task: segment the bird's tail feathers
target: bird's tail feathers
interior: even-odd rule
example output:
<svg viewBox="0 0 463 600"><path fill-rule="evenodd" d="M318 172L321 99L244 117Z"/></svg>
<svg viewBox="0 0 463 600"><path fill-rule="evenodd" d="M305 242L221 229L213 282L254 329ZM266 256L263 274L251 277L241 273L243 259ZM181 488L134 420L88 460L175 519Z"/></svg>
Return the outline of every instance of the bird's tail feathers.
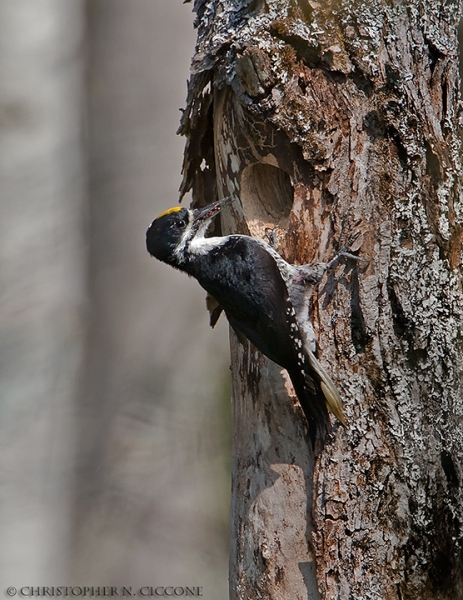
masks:
<svg viewBox="0 0 463 600"><path fill-rule="evenodd" d="M299 371L293 372L288 371L295 391L307 420L309 429L309 435L314 449L318 438L322 448L328 434L331 430L331 424L327 409L327 402L324 393L316 380L308 375Z"/></svg>
<svg viewBox="0 0 463 600"><path fill-rule="evenodd" d="M314 450L318 439L320 444L319 449L323 448L325 440L331 429L331 424L328 411L334 414L345 427L346 423L338 390L328 374L311 351L307 351L305 373L298 370L293 372L288 371L301 406L307 419L309 430L309 434Z"/></svg>
<svg viewBox="0 0 463 600"><path fill-rule="evenodd" d="M322 391L326 400L326 405L329 411L334 414L343 426L346 426L346 421L343 413L342 402L338 390L328 374L316 358L312 352L308 351L306 355L308 359L310 366L317 375L319 379L321 388Z"/></svg>

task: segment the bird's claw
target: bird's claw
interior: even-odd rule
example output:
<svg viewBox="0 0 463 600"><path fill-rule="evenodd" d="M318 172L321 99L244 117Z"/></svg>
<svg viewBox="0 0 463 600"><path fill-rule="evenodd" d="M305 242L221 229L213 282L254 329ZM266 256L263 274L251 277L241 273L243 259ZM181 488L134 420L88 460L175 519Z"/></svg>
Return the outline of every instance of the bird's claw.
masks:
<svg viewBox="0 0 463 600"><path fill-rule="evenodd" d="M344 257L359 262L369 263L371 261L368 259L363 257L357 256L351 253L344 251L340 251L337 256L338 257Z"/></svg>
<svg viewBox="0 0 463 600"><path fill-rule="evenodd" d="M282 229L281 227L277 226L276 226L272 228L265 228L264 233L265 236L268 240L269 245L274 249L276 249L276 233L277 231Z"/></svg>
<svg viewBox="0 0 463 600"><path fill-rule="evenodd" d="M359 262L369 263L371 260L361 257L357 256L349 252L350 249L354 243L359 237L362 233L358 230L354 235L350 237L347 243L341 247L341 248L334 258L326 264L326 269L331 268L341 258L347 258Z"/></svg>

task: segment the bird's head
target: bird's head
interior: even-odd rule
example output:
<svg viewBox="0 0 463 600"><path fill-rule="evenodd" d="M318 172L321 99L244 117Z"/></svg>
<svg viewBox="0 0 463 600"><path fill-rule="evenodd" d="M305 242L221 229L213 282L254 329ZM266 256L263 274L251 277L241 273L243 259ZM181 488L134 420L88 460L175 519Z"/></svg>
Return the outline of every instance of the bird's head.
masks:
<svg viewBox="0 0 463 600"><path fill-rule="evenodd" d="M199 209L189 209L179 206L171 208L160 214L151 224L146 233L146 244L148 252L156 258L171 265L176 266L182 263L185 252L189 244L195 237L204 236L214 217L228 204L233 200L231 196Z"/></svg>

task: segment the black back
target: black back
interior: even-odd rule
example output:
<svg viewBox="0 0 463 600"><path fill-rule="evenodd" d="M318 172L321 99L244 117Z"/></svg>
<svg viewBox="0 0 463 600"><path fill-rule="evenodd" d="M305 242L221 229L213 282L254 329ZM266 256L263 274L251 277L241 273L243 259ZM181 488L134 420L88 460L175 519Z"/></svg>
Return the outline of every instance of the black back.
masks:
<svg viewBox="0 0 463 600"><path fill-rule="evenodd" d="M230 236L227 242L211 251L206 255L202 255L200 260L192 259L187 270L222 306L232 327L244 335L271 360L286 368L294 363L294 349L291 342L289 325L287 321L286 310L291 307L287 288L274 259L258 242L247 236Z"/></svg>
<svg viewBox="0 0 463 600"><path fill-rule="evenodd" d="M287 369L302 407L309 423L309 431L313 444L318 429L322 442L329 430L330 424L324 395L321 389L318 375L311 369L302 349L294 340L301 339L297 321L287 288L274 258L259 242L247 236L230 236L227 241L198 258L191 257L186 270L197 279L203 288L218 301L224 310L231 326L237 333L245 336L264 354L274 362Z"/></svg>

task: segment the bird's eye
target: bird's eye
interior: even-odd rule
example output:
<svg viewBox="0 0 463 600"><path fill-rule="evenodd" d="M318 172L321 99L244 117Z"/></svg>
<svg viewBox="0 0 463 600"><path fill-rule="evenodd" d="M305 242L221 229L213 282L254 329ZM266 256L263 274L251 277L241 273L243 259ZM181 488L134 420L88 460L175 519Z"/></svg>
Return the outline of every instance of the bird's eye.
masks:
<svg viewBox="0 0 463 600"><path fill-rule="evenodd" d="M174 222L174 226L177 228L184 228L186 226L186 222L183 220L178 221Z"/></svg>

